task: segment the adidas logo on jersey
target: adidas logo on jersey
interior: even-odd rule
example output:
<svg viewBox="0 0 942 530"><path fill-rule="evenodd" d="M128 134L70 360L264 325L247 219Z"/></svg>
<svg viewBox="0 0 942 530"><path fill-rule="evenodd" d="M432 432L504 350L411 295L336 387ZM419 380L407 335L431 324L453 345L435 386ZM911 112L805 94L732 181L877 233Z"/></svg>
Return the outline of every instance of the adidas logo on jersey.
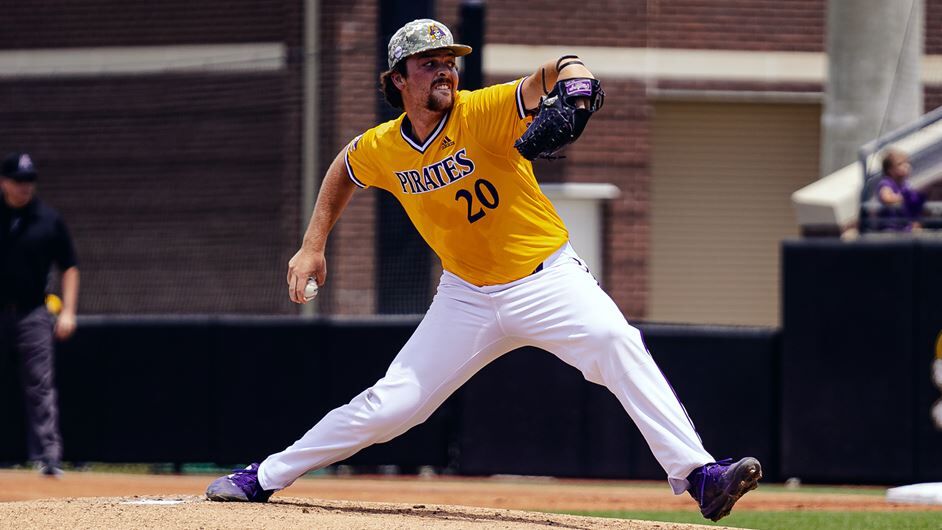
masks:
<svg viewBox="0 0 942 530"><path fill-rule="evenodd" d="M455 145L455 142L452 140L446 135L443 139L440 145L441 150L442 149Z"/></svg>

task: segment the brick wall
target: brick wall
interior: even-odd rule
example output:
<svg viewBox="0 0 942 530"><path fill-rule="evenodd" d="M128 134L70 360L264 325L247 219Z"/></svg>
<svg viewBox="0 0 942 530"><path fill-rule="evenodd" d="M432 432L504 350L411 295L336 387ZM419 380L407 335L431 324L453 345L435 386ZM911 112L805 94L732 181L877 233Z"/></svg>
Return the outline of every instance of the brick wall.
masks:
<svg viewBox="0 0 942 530"><path fill-rule="evenodd" d="M634 317L644 316L647 299L647 268L649 235L650 145L649 141L652 107L645 94L645 86L639 82L621 80L605 82L606 100L603 111L595 115L580 140L568 150L566 180L573 182L595 182L612 183L622 191L620 197L609 201L605 209L606 244L605 248L606 276L600 279L604 287L623 311Z"/></svg>
<svg viewBox="0 0 942 530"><path fill-rule="evenodd" d="M755 0L735 0L720 2L697 0L657 0L647 2L649 22L647 46L659 48L680 48L815 52L824 50L826 0L789 0L785 1Z"/></svg>
<svg viewBox="0 0 942 530"><path fill-rule="evenodd" d="M925 39L925 54L942 54L942 0L924 0L925 4L925 9L924 13L925 19L924 33Z"/></svg>
<svg viewBox="0 0 942 530"><path fill-rule="evenodd" d="M934 85L926 85L924 89L924 108L926 112L930 111L937 108L942 105L942 84L936 84Z"/></svg>
<svg viewBox="0 0 942 530"><path fill-rule="evenodd" d="M577 5L549 0L522 2L499 0L486 2L486 42L510 44L679 48L793 51L824 51L825 0L741 0L720 2L699 0L588 0ZM437 12L440 20L453 27L458 18L459 0L439 0Z"/></svg>
<svg viewBox="0 0 942 530"><path fill-rule="evenodd" d="M75 238L82 274L81 312L85 313L197 313L201 312L282 313L293 311L283 296L283 266L290 243L285 225L295 226L298 213L297 144L284 141L285 134L296 128L298 100L290 94L290 73L267 73L247 77L229 74L20 80L0 83L0 147L30 151L40 172L39 195L63 213Z"/></svg>
<svg viewBox="0 0 942 530"><path fill-rule="evenodd" d="M31 0L5 3L3 10L4 29L0 33L0 49L17 49L102 46L135 46L189 44L208 44L271 41L295 45L301 42L300 30L303 19L300 15L303 4L299 1L239 0L202 0L198 1L166 0L158 2L148 2L117 0Z"/></svg>
<svg viewBox="0 0 942 530"><path fill-rule="evenodd" d="M930 111L942 106L942 84L934 84L925 86L924 95L924 108L926 112ZM938 183L927 190L928 200L933 201L942 201L942 183Z"/></svg>
<svg viewBox="0 0 942 530"><path fill-rule="evenodd" d="M321 130L322 174L334 157L352 138L377 124L377 85L376 58L378 23L377 17L378 7L376 0L347 1L343 0L328 0L321 3L323 31L321 38L321 91L322 103ZM358 190L332 233L328 247L329 289L325 289L321 308L324 312L343 314L372 314L376 306L374 267L379 266L375 258L375 227L376 193L386 193L379 190Z"/></svg>
<svg viewBox="0 0 942 530"><path fill-rule="evenodd" d="M283 71L251 71L251 64L233 65L250 71L169 73L156 75L81 76L0 80L0 150L23 149L33 154L40 172L39 195L62 212L72 230L80 259L82 286L79 309L83 313L292 313L298 311L284 296L284 269L296 243L300 203L301 65L297 51L302 41L302 4L295 1L124 2L97 0L78 2L39 0L5 5L0 50L36 48L226 43L268 41L285 43L289 51L289 63Z"/></svg>
<svg viewBox="0 0 942 530"><path fill-rule="evenodd" d="M222 274L248 288L256 302L235 302L214 291L233 311L293 312L283 297L283 285L264 281L264 292L251 290L249 275L273 274L281 283L285 264L298 245L300 152L300 62L293 60L287 72L249 75L84 79L0 83L0 119L18 129L0 131L0 148L30 146L44 172L42 188L65 212L80 236L99 230L102 238L90 244L102 248L102 271L121 252L154 251L156 238L172 236L156 232L143 239L118 235L140 229L133 213L145 218L149 206L144 197L189 197L169 210L186 227L200 226L188 247L247 260L199 263L240 270ZM732 0L724 3L701 0L590 0L578 6L546 0L527 2L491 0L486 3L487 43L800 51L823 52L827 0ZM607 103L565 161L536 164L537 175L544 181L612 182L623 192L606 206L606 287L627 314L643 318L647 302L647 260L649 240L650 147L648 138L652 109L647 89L821 91L817 85L665 81L648 83L606 80ZM82 2L39 0L6 7L0 49L260 42L285 42L294 60L302 46L303 1L276 2L256 0L145 3L93 0ZM320 62L320 175L351 137L376 124L376 43L378 4L377 0L321 1ZM330 289L323 290L320 307L326 313L367 314L375 311L375 203L377 191L357 192L329 242ZM178 292L184 278L191 298L200 298L194 261L153 257L138 264L162 262L165 291ZM926 0L926 52L942 54L942 0ZM435 15L458 34L459 0L437 0ZM237 248L220 246L218 227L229 225L241 234ZM108 203L125 204L127 211L113 219L84 213L92 203L113 215ZM942 89L936 84L926 87L926 108L942 105ZM133 311L143 305L117 301L95 309ZM104 282L96 288L113 298L129 298ZM164 158L179 166L173 177L160 174ZM210 215L199 200L217 203L232 204ZM86 168L80 185L72 181L75 167ZM169 303L159 297L147 307L167 308ZM117 189L127 189L131 199L115 197ZM162 103L162 116L147 102ZM204 107L186 108L185 98ZM141 132L119 132L133 125Z"/></svg>

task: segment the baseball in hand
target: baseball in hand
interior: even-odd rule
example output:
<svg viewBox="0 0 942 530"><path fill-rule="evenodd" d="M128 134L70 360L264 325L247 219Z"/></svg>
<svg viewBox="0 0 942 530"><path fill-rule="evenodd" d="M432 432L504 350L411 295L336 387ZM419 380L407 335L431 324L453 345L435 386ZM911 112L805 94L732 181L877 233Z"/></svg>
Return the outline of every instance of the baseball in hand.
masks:
<svg viewBox="0 0 942 530"><path fill-rule="evenodd" d="M304 290L304 298L306 302L312 300L317 296L318 292L318 286L315 278L311 277L308 280Z"/></svg>

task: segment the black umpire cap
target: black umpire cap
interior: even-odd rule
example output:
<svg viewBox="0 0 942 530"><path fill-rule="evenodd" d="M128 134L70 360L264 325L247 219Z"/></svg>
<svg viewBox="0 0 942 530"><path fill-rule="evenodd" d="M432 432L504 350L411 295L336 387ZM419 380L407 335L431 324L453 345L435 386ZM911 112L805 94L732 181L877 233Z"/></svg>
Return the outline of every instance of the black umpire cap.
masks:
<svg viewBox="0 0 942 530"><path fill-rule="evenodd" d="M8 155L4 158L0 172L3 176L22 182L32 182L36 180L37 174L31 158L29 154L20 152L15 152Z"/></svg>

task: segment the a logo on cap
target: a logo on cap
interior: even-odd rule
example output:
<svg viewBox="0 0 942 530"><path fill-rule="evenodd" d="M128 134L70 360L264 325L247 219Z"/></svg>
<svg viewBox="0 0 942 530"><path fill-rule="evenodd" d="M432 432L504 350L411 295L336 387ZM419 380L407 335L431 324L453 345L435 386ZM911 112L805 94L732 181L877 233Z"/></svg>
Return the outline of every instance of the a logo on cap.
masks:
<svg viewBox="0 0 942 530"><path fill-rule="evenodd" d="M19 157L18 166L18 170L26 172L33 171L33 164L31 159L28 154L23 154Z"/></svg>
<svg viewBox="0 0 942 530"><path fill-rule="evenodd" d="M442 29L438 25L434 24L429 24L428 28L429 34L429 38L431 41L442 40L446 38L446 37Z"/></svg>

